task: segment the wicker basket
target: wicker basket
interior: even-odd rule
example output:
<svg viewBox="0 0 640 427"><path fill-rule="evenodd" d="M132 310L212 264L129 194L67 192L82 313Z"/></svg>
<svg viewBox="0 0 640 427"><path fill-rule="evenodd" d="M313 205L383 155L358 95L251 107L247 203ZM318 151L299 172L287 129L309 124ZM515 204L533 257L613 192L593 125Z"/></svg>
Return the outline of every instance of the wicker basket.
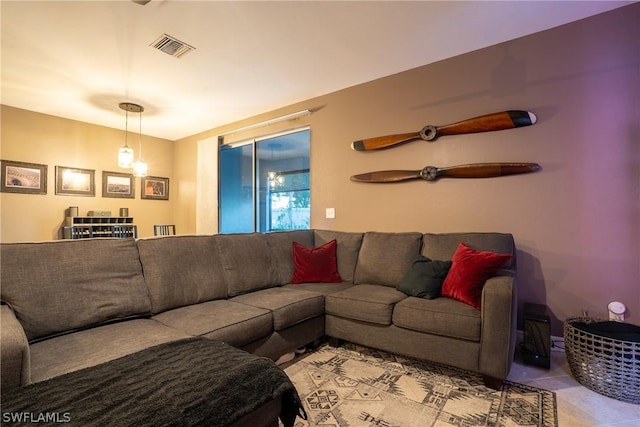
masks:
<svg viewBox="0 0 640 427"><path fill-rule="evenodd" d="M566 320L564 327L565 353L572 373L578 382L596 392L615 399L640 405L640 343L613 339L590 333L574 327L573 323L579 322L590 323L599 321L595 319L571 318Z"/></svg>

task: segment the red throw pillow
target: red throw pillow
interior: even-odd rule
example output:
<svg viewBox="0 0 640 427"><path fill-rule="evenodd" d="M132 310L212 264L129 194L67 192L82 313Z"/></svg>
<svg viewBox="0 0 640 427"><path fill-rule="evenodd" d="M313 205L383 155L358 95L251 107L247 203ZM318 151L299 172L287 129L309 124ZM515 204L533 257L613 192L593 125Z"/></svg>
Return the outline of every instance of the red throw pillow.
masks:
<svg viewBox="0 0 640 427"><path fill-rule="evenodd" d="M337 270L337 258L336 256L337 242L335 239L317 248L308 248L294 241L293 244L294 276L290 283L295 284L313 282L338 283L342 281Z"/></svg>
<svg viewBox="0 0 640 427"><path fill-rule="evenodd" d="M441 291L441 295L461 301L470 305L481 311L481 301L482 291L485 281L492 276L505 265L507 261L511 259L512 254L504 254L475 250L470 248L461 242L453 255L451 268L445 279Z"/></svg>

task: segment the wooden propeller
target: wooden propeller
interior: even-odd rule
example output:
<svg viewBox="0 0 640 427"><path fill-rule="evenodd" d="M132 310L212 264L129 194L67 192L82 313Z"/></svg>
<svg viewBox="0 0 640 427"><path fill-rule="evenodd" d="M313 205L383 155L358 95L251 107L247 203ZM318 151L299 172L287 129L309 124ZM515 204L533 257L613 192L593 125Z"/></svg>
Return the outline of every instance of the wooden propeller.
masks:
<svg viewBox="0 0 640 427"><path fill-rule="evenodd" d="M416 179L423 179L427 181L432 181L442 178L487 178L535 172L541 168L537 163L477 163L448 167L440 168L432 166L428 166L420 170L394 170L371 172L351 176L351 180L355 182L376 183L390 183L399 182Z"/></svg>
<svg viewBox="0 0 640 427"><path fill-rule="evenodd" d="M355 141L351 145L352 149L359 151L366 151L387 148L415 140L422 139L426 141L434 141L438 136L467 134L474 133L503 130L532 125L538 120L532 112L517 110L511 110L481 116L461 121L456 123L443 126L426 125L423 129L416 133L408 133L385 136Z"/></svg>

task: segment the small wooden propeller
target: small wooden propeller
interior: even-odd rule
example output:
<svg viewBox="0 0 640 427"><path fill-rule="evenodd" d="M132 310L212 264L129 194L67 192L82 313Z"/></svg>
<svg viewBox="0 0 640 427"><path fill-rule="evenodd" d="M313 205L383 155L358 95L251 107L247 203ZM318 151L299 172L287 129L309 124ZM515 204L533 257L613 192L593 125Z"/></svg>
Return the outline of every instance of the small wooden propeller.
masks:
<svg viewBox="0 0 640 427"><path fill-rule="evenodd" d="M427 181L432 181L442 178L487 178L535 172L541 168L537 163L477 163L448 167L440 168L432 166L428 166L420 170L394 170L371 172L351 176L351 180L355 182L376 183L390 183L399 182L416 179L423 179Z"/></svg>
<svg viewBox="0 0 640 427"><path fill-rule="evenodd" d="M452 124L443 126L426 125L423 129L416 133L408 133L385 136L355 141L351 145L352 149L359 151L367 151L393 147L393 146L420 139L427 141L434 141L438 136L466 134L501 130L509 129L533 125L537 120L536 116L532 112L517 110L512 110L480 116Z"/></svg>

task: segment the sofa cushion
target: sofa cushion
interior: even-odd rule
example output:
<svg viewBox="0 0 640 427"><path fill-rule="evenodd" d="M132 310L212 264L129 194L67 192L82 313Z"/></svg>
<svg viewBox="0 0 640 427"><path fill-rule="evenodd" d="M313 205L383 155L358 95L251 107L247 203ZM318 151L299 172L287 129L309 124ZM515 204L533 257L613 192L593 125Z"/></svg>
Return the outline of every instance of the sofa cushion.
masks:
<svg viewBox="0 0 640 427"><path fill-rule="evenodd" d="M81 239L34 243L22 243L2 244L0 257L1 261L0 287L2 300L10 305L23 326L28 339L33 340L126 318L148 315L150 311L149 293L143 277L136 242L132 239Z"/></svg>
<svg viewBox="0 0 640 427"><path fill-rule="evenodd" d="M326 313L346 318L384 325L390 325L392 322L392 315L394 304L406 298L405 294L387 286L373 285L356 285L342 291L329 294L325 297L325 309Z"/></svg>
<svg viewBox="0 0 640 427"><path fill-rule="evenodd" d="M337 247L336 239L329 242L316 248L310 248L293 241L294 274L291 283L295 284L315 282L338 283L342 282L337 270L336 245Z"/></svg>
<svg viewBox="0 0 640 427"><path fill-rule="evenodd" d="M210 300L226 298L227 290L222 266L219 261L216 240L211 236L192 236L182 235L157 238L142 239L138 241L138 247L143 268L145 280L149 289L152 312L157 313L178 307L194 304Z"/></svg>
<svg viewBox="0 0 640 427"><path fill-rule="evenodd" d="M395 304L393 315L393 324L398 327L426 333L474 341L480 341L481 325L481 314L471 306L449 298L440 298L432 300L413 297L409 297Z"/></svg>
<svg viewBox="0 0 640 427"><path fill-rule="evenodd" d="M294 269L292 243L296 242L305 246L310 247L314 247L314 235L312 230L293 230L291 231L271 232L265 234L270 249L270 253L272 260L272 266L276 269L278 278L278 283L281 284L289 283L293 277Z"/></svg>
<svg viewBox="0 0 640 427"><path fill-rule="evenodd" d="M354 274L363 236L363 233L334 231L326 230L314 230L314 243L316 247L323 245L333 240L337 240L336 256L337 258L338 272L343 281L353 283Z"/></svg>
<svg viewBox="0 0 640 427"><path fill-rule="evenodd" d="M422 298L431 299L439 297L441 287L452 265L452 261L442 261L432 260L426 257L419 255L413 263L396 289L408 295Z"/></svg>
<svg viewBox="0 0 640 427"><path fill-rule="evenodd" d="M213 236L217 241L218 255L224 269L224 274L228 289L228 296L232 297L241 294L282 284L276 267L273 261L267 235L260 233L250 233L246 234L221 234Z"/></svg>
<svg viewBox="0 0 640 427"><path fill-rule="evenodd" d="M271 311L227 300L216 300L178 308L161 313L153 317L153 319L190 335L216 339L237 347L241 347L247 344L270 335L272 331L272 316Z"/></svg>
<svg viewBox="0 0 640 427"><path fill-rule="evenodd" d="M272 311L273 321L273 330L279 331L309 319L324 315L324 297L320 294L313 292L288 288L271 288L253 292L235 297L230 301L232 301Z"/></svg>
<svg viewBox="0 0 640 427"><path fill-rule="evenodd" d="M450 233L434 234L428 233L423 236L423 242L421 254L431 259L444 260L451 260L460 242L464 242L469 246L477 250L489 251L499 253L508 253L512 254L513 258L505 264L503 268L515 270L516 265L515 243L512 234L485 232L472 232L470 233Z"/></svg>
<svg viewBox="0 0 640 427"><path fill-rule="evenodd" d="M136 319L128 321L110 324L57 337L35 343L30 346L31 370L31 382L37 382L60 375L102 363L163 343L191 337L189 335L150 319Z"/></svg>
<svg viewBox="0 0 640 427"><path fill-rule="evenodd" d="M441 291L442 296L453 298L463 302L472 306L478 310L481 310L482 291L485 281L498 272L503 265L511 259L511 254L502 254L486 251L478 251L470 248L463 243L460 243L458 248L454 254L451 268L443 284Z"/></svg>
<svg viewBox="0 0 640 427"><path fill-rule="evenodd" d="M401 281L403 277L419 253L423 234L417 233L390 233L368 232L364 236L357 262L354 280L355 284L375 284L396 287Z"/></svg>
<svg viewBox="0 0 640 427"><path fill-rule="evenodd" d="M313 283L289 284L282 287L287 288L308 291L314 292L323 295L327 295L331 293L338 292L348 288L354 286L353 284L345 282L340 283Z"/></svg>

